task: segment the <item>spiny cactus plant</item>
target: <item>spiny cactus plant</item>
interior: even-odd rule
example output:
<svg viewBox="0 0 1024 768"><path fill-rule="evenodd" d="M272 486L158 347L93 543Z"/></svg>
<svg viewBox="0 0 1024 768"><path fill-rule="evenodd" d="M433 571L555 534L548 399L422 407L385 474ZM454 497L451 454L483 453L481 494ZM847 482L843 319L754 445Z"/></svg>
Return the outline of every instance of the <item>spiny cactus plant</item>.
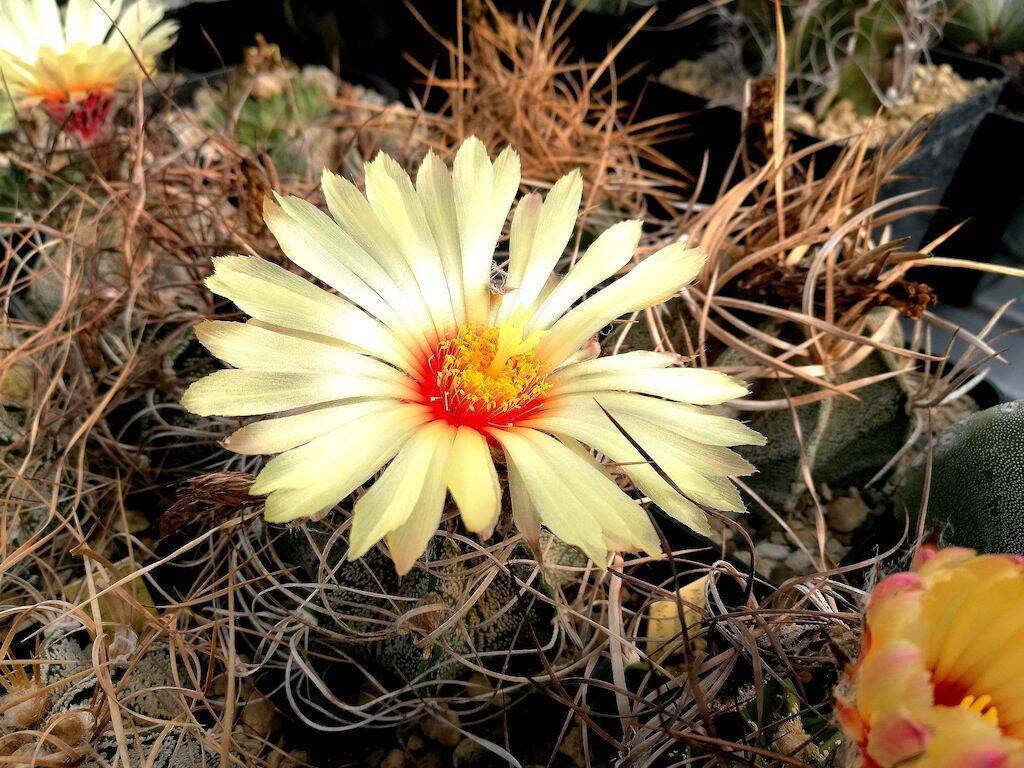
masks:
<svg viewBox="0 0 1024 768"><path fill-rule="evenodd" d="M160 377L144 394L137 406L140 445L145 446L149 469L164 477L182 480L193 476L198 467L209 466L221 452L218 441L224 436L206 420L191 414L180 406L177 386L184 381L190 381L215 370L215 362L195 340L181 333L164 339L154 338L153 344L163 344L166 350Z"/></svg>
<svg viewBox="0 0 1024 768"><path fill-rule="evenodd" d="M174 702L180 679L189 680L182 670L176 675L167 643L158 643L139 653L129 650L110 664L112 689L105 689L94 671L89 645L80 643L76 635L57 629L47 630L37 663L30 667L12 664L4 678L6 693L0 697L0 752L6 765L20 766L77 764L83 768L99 768L115 764L135 767L171 768L175 765L202 768L220 765L220 751L210 749L194 728L167 726L164 721L173 721L181 710ZM128 728L127 751L122 750L118 736L104 719L103 691L116 689L119 699L132 714L121 726ZM138 640L122 641L131 649Z"/></svg>
<svg viewBox="0 0 1024 768"><path fill-rule="evenodd" d="M808 0L804 2L783 5L783 20L786 31L787 68L795 98L802 105L816 100L815 110L822 112L836 99L849 100L860 114L868 115L906 95L914 67L938 40L945 7L940 0ZM748 64L754 72L770 70L774 64L775 3L764 0L739 0L731 14L731 34L742 42Z"/></svg>
<svg viewBox="0 0 1024 768"><path fill-rule="evenodd" d="M54 204L59 205L59 197L62 190L66 188L64 181L75 183L81 179L73 161L51 173L43 174L31 174L25 171L23 167L11 161L16 155L17 150L13 150L7 145L0 143L0 223L5 224L23 221L29 216Z"/></svg>
<svg viewBox="0 0 1024 768"><path fill-rule="evenodd" d="M284 560L297 567L302 581L319 584L327 577L330 585L313 596L306 607L317 615L317 631L311 634L311 650L322 658L335 658L339 648L371 665L395 682L451 679L470 674L467 667L458 665L457 654L487 665L483 657L497 655L500 667L509 651L535 647L523 621L528 621L540 642L546 645L552 637L554 608L524 591L515 581L528 582L533 571L532 552L520 544L512 554L508 570L491 567L489 561L470 546L447 534L433 537L424 565L399 578L387 556L377 547L358 561L345 562L346 543L331 534L331 526L307 524L306 528L287 531L277 549ZM455 611L465 612L461 619L436 636L434 642L424 646L423 639L442 626ZM570 559L575 552L585 565L584 556L555 542L557 551ZM482 586L483 590L476 598L470 594ZM550 594L551 588L543 581L540 586ZM400 614L397 622L387 619L392 614Z"/></svg>
<svg viewBox="0 0 1024 768"><path fill-rule="evenodd" d="M988 553L1009 552L1024 555L1024 408L1024 401L1015 401L996 406L972 415L938 437L932 452L932 473L928 496L927 523L936 529L945 544L969 547ZM921 455L908 472L895 497L897 512L908 511L912 516L920 509L924 481L926 457Z"/></svg>
<svg viewBox="0 0 1024 768"><path fill-rule="evenodd" d="M0 222L10 222L20 212L27 203L26 181L25 174L18 168L8 163L0 168Z"/></svg>
<svg viewBox="0 0 1024 768"><path fill-rule="evenodd" d="M759 472L746 481L765 501L778 508L787 506L803 488L802 460L806 460L813 480L837 487L854 485L868 481L903 446L912 424L908 406L908 396L898 376L882 380L857 391L858 400L836 396L795 407L800 430L799 439L794 428L792 412L788 409L750 412L749 425L767 438L764 446L749 446L741 450L745 458L758 467ZM785 400L818 391L818 386L804 381L765 379L754 384L752 396L759 400ZM840 384L894 371L898 362L889 353L875 352L849 371L830 378L834 383ZM729 349L715 361L718 366L749 363L739 351ZM772 324L767 330L772 334L783 335L792 329Z"/></svg>
<svg viewBox="0 0 1024 768"><path fill-rule="evenodd" d="M301 145L304 139L316 141L309 133L330 110L329 98L337 89L338 82L329 71L322 68L310 68L301 73L293 64L282 59L279 48L258 36L257 45L246 49L244 65L228 76L222 87L216 90L202 89L196 94L196 103L204 123L212 129L230 131L240 144L254 150L266 151L281 172L303 172Z"/></svg>
<svg viewBox="0 0 1024 768"><path fill-rule="evenodd" d="M981 48L987 53L1010 53L1024 50L1024 4L1018 0L951 0L952 12L944 30L945 35L948 39L961 45L972 44Z"/></svg>
<svg viewBox="0 0 1024 768"><path fill-rule="evenodd" d="M835 753L840 741L840 735L830 719L815 712L801 711L797 687L788 679L774 679L767 682L757 696L746 701L739 710L745 725L754 732L760 732L765 722L776 724L770 731L771 742L774 749L781 754L790 755L807 765L819 768L836 765Z"/></svg>
<svg viewBox="0 0 1024 768"><path fill-rule="evenodd" d="M243 144L254 147L258 146L267 147L270 152L279 152L286 139L289 128L311 122L327 113L328 108L324 91L319 84L293 76L281 90L262 98L247 98L240 111L236 128L236 135Z"/></svg>

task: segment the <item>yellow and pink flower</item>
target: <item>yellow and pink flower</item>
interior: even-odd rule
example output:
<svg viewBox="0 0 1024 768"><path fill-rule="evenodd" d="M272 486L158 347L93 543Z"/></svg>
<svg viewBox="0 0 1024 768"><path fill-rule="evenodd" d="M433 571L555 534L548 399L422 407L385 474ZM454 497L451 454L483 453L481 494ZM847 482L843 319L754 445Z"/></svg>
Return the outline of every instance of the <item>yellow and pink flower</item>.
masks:
<svg viewBox="0 0 1024 768"><path fill-rule="evenodd" d="M859 659L849 671L837 707L841 725L858 747L860 768L1018 768L1024 765L1024 559L1009 555L979 555L967 549L922 550L910 572L898 573L883 580L872 593L867 610L863 646Z"/></svg>

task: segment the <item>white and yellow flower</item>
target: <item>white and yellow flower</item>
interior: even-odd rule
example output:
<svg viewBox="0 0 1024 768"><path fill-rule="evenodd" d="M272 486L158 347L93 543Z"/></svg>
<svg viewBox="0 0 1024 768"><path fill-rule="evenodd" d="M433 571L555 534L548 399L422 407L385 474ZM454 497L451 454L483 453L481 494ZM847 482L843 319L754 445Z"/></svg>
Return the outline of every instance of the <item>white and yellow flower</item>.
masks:
<svg viewBox="0 0 1024 768"><path fill-rule="evenodd" d="M694 278L706 257L677 243L658 251L606 286L632 259L641 234L640 221L619 222L597 238L561 280L552 274L575 228L583 184L578 172L558 180L545 199L534 193L520 199L511 220L506 287L500 294L491 287L494 251L520 183L519 157L508 148L492 164L482 143L472 137L460 148L451 171L430 153L412 181L393 159L382 154L365 166L366 196L340 176L324 173L323 189L331 216L295 196L266 204L265 220L290 260L334 291L329 291L261 258L235 255L218 258L207 286L253 317L248 323L212 321L197 326L198 338L213 354L235 367L197 381L185 392L184 406L201 415L235 416L291 413L240 428L225 443L240 454L280 454L262 469L251 492L266 495L266 518L278 522L321 514L355 492L384 466L384 472L354 504L349 557L356 558L385 537L399 573L409 570L439 525L447 493L454 499L466 528L486 538L494 528L502 505L502 488L494 457L505 465L513 518L527 540L537 541L541 524L603 565L608 550L660 551L658 538L643 508L623 491L587 448L601 453L666 513L701 532L708 528L700 503L721 510L742 510L742 502L729 477L749 473L753 468L727 446L762 443L762 437L742 424L699 408L745 395L744 387L714 370L678 367L676 355L642 351L598 358L593 336L611 320L665 301ZM636 450L631 439L656 461L670 482Z"/></svg>
<svg viewBox="0 0 1024 768"><path fill-rule="evenodd" d="M54 0L0 0L0 69L4 85L20 108L40 105L70 133L87 140L95 137L108 121L116 92L153 70L156 57L172 44L177 27L176 21L164 20L162 8L152 0L136 0L127 4L120 0L70 0L62 10Z"/></svg>

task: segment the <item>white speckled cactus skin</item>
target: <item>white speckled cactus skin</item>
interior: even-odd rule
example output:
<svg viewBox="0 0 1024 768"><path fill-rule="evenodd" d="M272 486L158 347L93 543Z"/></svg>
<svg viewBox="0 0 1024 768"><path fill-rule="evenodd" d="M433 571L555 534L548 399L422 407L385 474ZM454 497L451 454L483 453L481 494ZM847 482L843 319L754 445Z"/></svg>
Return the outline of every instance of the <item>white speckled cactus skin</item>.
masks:
<svg viewBox="0 0 1024 768"><path fill-rule="evenodd" d="M939 437L933 451L933 465L928 510L928 521L939 530L944 543L969 547L988 553L1006 552L1024 555L1024 401L1019 400L993 407L971 416ZM897 496L897 511L907 510L913 515L919 510L924 471L923 456L911 470Z"/></svg>
<svg viewBox="0 0 1024 768"><path fill-rule="evenodd" d="M170 692L176 685L171 669L171 657L166 643L155 643L133 664L131 677L119 681L121 668L114 667L113 682L119 686L119 698L129 711L139 716L139 722L133 724L131 715L125 722L132 736L126 754L120 754L117 738L109 728L95 735L97 690L98 686L88 646L82 647L74 635L57 630L48 633L41 649L40 685L50 690L40 713L40 722L27 728L0 726L0 751L6 764L16 766L51 764L48 760L65 762L71 759L47 742L38 742L38 732L53 733L77 753L80 768L99 768L114 765L128 765L132 768L184 766L188 768L211 768L220 764L219 751L210 749L196 730L187 726L168 728L152 721L181 719Z"/></svg>

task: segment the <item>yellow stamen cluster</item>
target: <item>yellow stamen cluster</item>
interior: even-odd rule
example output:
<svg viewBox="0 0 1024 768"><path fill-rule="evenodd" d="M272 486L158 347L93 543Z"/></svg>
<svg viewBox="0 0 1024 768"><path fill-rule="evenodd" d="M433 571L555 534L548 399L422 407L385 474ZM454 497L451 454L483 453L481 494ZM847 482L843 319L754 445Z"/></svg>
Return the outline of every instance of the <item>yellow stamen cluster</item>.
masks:
<svg viewBox="0 0 1024 768"><path fill-rule="evenodd" d="M440 365L437 375L437 385L446 395L446 406L451 410L465 410L478 413L483 411L506 413L526 405L549 389L534 352L540 334L534 334L524 340L519 326L508 323L498 327L466 326L454 337L441 343L438 349Z"/></svg>
<svg viewBox="0 0 1024 768"><path fill-rule="evenodd" d="M984 695L976 697L972 695L966 695L959 704L960 708L977 713L986 721L994 725L999 726L999 720L998 711L995 706L991 706L992 701L992 697L988 695Z"/></svg>

